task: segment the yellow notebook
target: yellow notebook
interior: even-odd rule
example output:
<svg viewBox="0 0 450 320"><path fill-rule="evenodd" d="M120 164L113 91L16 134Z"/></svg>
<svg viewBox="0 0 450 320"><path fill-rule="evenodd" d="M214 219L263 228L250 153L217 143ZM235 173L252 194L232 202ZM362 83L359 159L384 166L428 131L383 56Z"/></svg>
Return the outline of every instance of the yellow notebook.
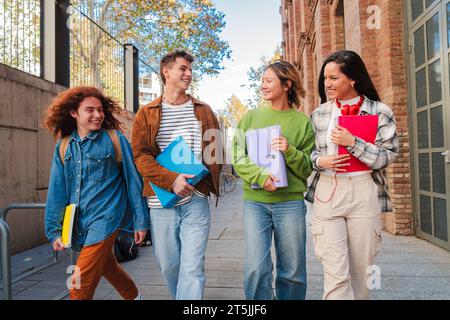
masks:
<svg viewBox="0 0 450 320"><path fill-rule="evenodd" d="M66 207L64 217L62 228L62 241L64 245L67 249L71 247L72 234L73 234L77 205L75 204L71 204Z"/></svg>

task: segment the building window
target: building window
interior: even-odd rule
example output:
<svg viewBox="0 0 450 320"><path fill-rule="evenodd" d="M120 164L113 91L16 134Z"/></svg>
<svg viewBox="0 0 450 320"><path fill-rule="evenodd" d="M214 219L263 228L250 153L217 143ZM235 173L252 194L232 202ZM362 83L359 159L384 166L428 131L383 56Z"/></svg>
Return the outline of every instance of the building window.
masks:
<svg viewBox="0 0 450 320"><path fill-rule="evenodd" d="M152 82L151 78L144 78L143 81L143 87L146 88L150 89L152 86Z"/></svg>
<svg viewBox="0 0 450 320"><path fill-rule="evenodd" d="M151 89L152 87L152 81L151 77L141 77L140 80L140 86L145 89Z"/></svg>

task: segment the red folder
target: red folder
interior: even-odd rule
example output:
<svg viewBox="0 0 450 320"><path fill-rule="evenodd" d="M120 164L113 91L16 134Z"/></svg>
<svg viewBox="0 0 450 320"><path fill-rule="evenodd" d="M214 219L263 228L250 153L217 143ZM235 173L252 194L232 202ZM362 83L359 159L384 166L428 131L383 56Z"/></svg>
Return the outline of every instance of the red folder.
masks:
<svg viewBox="0 0 450 320"><path fill-rule="evenodd" d="M338 124L346 129L355 136L360 138L367 142L374 144L376 137L378 129L378 115L347 115L345 116L340 116L338 119ZM343 173L362 171L366 171L370 170L365 164L352 155L351 154L350 164L351 165L345 168L347 171ZM348 154L346 147L338 146L338 154Z"/></svg>

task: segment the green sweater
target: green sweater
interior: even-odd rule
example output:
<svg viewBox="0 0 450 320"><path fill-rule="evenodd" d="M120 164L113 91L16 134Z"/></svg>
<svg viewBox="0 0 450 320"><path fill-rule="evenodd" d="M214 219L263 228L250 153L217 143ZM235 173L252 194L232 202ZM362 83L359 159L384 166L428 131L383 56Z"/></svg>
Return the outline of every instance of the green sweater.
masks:
<svg viewBox="0 0 450 320"><path fill-rule="evenodd" d="M265 203L274 203L298 200L303 200L303 194L307 189L306 181L312 172L312 167L310 156L315 143L315 139L313 127L308 117L303 113L292 109L287 111L279 111L268 108L256 109L248 112L240 122L233 140L232 153L232 159L234 168L243 181L244 199ZM264 185L269 176L268 170L257 166L249 159L246 148L245 133L248 130L268 127L275 125L281 125L282 135L289 141L289 148L284 154L287 169L288 187L279 189L273 193L266 192L264 189L251 189L251 184L257 183L261 186Z"/></svg>

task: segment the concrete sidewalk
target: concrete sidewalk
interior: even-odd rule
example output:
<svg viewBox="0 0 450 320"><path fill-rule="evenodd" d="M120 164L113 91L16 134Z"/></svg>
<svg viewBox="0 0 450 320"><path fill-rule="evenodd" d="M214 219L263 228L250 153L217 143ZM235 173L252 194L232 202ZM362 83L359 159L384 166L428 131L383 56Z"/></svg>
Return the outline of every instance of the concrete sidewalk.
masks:
<svg viewBox="0 0 450 320"><path fill-rule="evenodd" d="M450 299L450 252L440 248L426 241L414 237L392 236L384 232L382 250L375 260L381 271L381 290L372 290L371 298L377 300L404 299L411 300L434 299ZM242 210L242 192L240 183L236 191L221 198L217 209L212 202L212 226L207 251L205 300L225 299L244 299L243 286L243 268L244 252ZM67 267L70 263L66 253L59 263L44 269L24 279L13 285L13 299L67 299L66 293ZM152 252L152 247L142 247L138 259L122 264L136 282L144 299L149 300L159 299L164 300L169 299L169 295ZM48 244L13 256L13 274L14 278L34 270L52 261L52 254ZM311 235L308 231L307 254L308 284L307 299L321 299L323 282L322 267L313 252ZM113 288L103 278L94 299L110 300L120 298Z"/></svg>

